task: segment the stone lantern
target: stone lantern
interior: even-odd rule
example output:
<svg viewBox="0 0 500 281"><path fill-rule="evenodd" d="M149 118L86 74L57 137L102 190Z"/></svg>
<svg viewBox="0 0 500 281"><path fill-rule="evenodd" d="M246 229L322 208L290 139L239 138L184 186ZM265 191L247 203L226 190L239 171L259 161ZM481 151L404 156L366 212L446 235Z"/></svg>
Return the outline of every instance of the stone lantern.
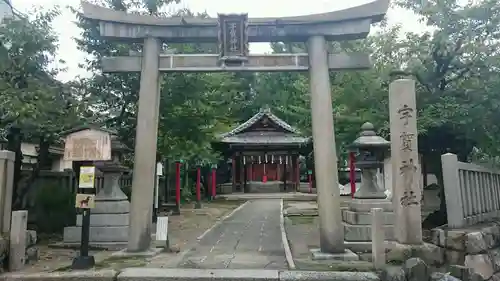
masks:
<svg viewBox="0 0 500 281"><path fill-rule="evenodd" d="M357 152L357 155L355 164L357 168L361 169L361 173L362 179L361 186L354 196L354 198L361 199L385 199L386 195L383 189L379 186L377 178L377 172L383 165L384 158L388 151L390 146L390 142L379 136L375 133L373 124L367 122L362 125L360 135L350 146L353 150Z"/></svg>
<svg viewBox="0 0 500 281"><path fill-rule="evenodd" d="M111 249L118 249L123 247L127 244L128 238L130 204L127 196L122 190L120 184L120 180L123 173L128 171L129 169L121 164L123 159L124 154L128 149L125 145L118 141L115 132L101 128L96 125L89 125L76 128L65 133L68 134L73 134L73 144L75 139L88 140L92 136L98 139L104 135L109 136L109 153L107 157L99 157L111 160L94 160L90 161L95 168L102 172L103 182L102 188L98 189L95 198L95 207L91 210L90 221L89 242L91 246L101 247ZM79 243L81 236L81 230L83 218L80 213L77 217L76 226L65 227L64 232L64 243L68 245ZM68 140L64 145L68 147Z"/></svg>
<svg viewBox="0 0 500 281"><path fill-rule="evenodd" d="M96 163L96 167L103 173L103 188L97 193L96 201L104 201L108 200L117 201L128 200L126 195L121 189L120 183L120 179L123 173L129 171L129 169L121 164L123 160L123 156L125 152L129 150L124 144L117 140L117 136L113 135L111 137L111 160L102 162Z"/></svg>

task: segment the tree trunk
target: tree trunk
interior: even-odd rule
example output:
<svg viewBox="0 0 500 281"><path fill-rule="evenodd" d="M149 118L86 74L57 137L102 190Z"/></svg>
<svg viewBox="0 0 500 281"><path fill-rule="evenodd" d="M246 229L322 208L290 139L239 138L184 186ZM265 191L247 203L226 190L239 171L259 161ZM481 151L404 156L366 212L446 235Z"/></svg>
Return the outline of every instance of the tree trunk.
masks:
<svg viewBox="0 0 500 281"><path fill-rule="evenodd" d="M37 162L33 168L30 176L27 180L22 186L18 186L14 195L12 209L17 210L25 209L26 206L24 206L25 198L28 194L31 189L35 186L34 184L36 180L39 176L41 170L50 169L49 153L50 143L48 140L43 137L40 137L38 154L37 157Z"/></svg>

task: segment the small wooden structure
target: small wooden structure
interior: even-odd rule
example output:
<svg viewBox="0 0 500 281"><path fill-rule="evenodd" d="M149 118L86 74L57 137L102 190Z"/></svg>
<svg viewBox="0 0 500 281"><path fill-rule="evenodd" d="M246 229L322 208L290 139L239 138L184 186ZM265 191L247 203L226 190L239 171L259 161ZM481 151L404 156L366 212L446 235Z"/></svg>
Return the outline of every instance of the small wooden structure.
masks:
<svg viewBox="0 0 500 281"><path fill-rule="evenodd" d="M230 159L231 169L232 191L258 192L296 191L300 183L299 166L299 155L305 155L312 150L312 141L310 137L303 136L299 131L272 113L269 108L265 107L248 120L229 132L222 134L214 143L214 148Z"/></svg>

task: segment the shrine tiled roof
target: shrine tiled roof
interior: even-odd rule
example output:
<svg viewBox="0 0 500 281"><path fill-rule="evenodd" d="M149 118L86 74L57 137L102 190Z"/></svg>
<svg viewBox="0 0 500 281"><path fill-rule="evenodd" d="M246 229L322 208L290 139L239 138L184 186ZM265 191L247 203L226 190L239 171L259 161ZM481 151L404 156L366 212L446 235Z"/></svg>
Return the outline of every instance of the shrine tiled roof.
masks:
<svg viewBox="0 0 500 281"><path fill-rule="evenodd" d="M260 109L260 111L245 122L240 125L229 132L220 135L220 138L224 138L232 136L242 132L250 127L266 116L275 123L282 128L287 131L291 133L299 135L301 134L298 130L287 123L272 113L269 107L265 107Z"/></svg>
<svg viewBox="0 0 500 281"><path fill-rule="evenodd" d="M278 144L284 144L282 145L291 144L296 144L298 145L306 143L310 140L310 138L298 136L293 134L287 134L281 133L277 134L273 134L265 132L251 132L247 133L239 134L222 138L221 142L227 143L240 144L253 144L257 145Z"/></svg>
<svg viewBox="0 0 500 281"><path fill-rule="evenodd" d="M269 144L280 145L278 144L287 145L301 145L309 142L310 138L301 135L300 131L290 125L272 113L268 107L260 108L260 111L245 122L241 124L229 132L220 135L218 141L223 143L242 144L267 145ZM266 117L283 130L281 131L248 131L249 128Z"/></svg>

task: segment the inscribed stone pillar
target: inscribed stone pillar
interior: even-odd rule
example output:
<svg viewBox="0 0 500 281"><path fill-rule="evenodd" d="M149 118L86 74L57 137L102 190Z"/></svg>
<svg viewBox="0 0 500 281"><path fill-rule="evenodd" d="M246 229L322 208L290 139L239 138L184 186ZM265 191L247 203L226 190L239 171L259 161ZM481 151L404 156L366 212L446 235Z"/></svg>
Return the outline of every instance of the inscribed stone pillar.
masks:
<svg viewBox="0 0 500 281"><path fill-rule="evenodd" d="M23 210L21 211L12 211L12 222L10 231L9 250L9 271L19 271L25 266L26 248L27 222L28 220L28 211Z"/></svg>
<svg viewBox="0 0 500 281"><path fill-rule="evenodd" d="M127 251L132 252L139 252L149 250L151 238L152 199L154 195L156 160L157 137L159 97L159 67L160 39L149 37L145 39L142 54L142 65L138 106L138 111L135 144L134 162L131 205L129 235Z"/></svg>
<svg viewBox="0 0 500 281"><path fill-rule="evenodd" d="M320 224L320 244L321 252L328 253L344 253L344 230L341 217L340 200L340 192L338 186L337 163L336 149L334 133L333 113L327 55L327 48L325 38L321 36L313 36L308 39L308 46L310 70L309 69L310 81L312 121L312 131L314 151L316 184L317 190L318 211Z"/></svg>
<svg viewBox="0 0 500 281"><path fill-rule="evenodd" d="M399 243L406 244L422 244L421 207L420 171L418 155L417 133L417 114L415 88L415 82L410 79L400 79L390 83L389 92L390 126L391 142L392 171L393 183L393 201L396 218L394 230L396 239Z"/></svg>
<svg viewBox="0 0 500 281"><path fill-rule="evenodd" d="M13 188L14 175L15 153L7 150L2 150L0 153L0 233L6 234L10 232L11 224L11 212Z"/></svg>
<svg viewBox="0 0 500 281"><path fill-rule="evenodd" d="M372 208L371 211L372 225L371 223L372 249L372 261L376 269L380 269L384 266L386 262L385 243L384 216L384 210L381 208Z"/></svg>

